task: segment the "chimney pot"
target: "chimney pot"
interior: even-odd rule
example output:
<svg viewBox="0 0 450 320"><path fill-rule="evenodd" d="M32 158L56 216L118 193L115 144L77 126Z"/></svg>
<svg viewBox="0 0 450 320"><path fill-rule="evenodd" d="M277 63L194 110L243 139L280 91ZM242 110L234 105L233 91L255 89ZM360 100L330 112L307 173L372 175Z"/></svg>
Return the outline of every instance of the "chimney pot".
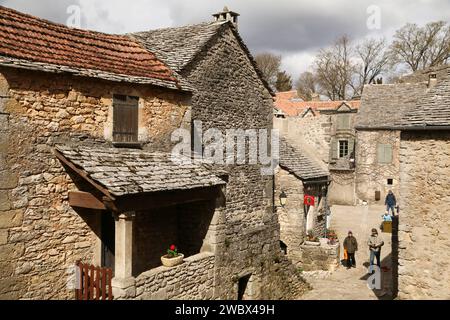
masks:
<svg viewBox="0 0 450 320"><path fill-rule="evenodd" d="M227 21L231 21L236 28L237 28L238 18L239 14L235 12L229 10L227 6L225 6L222 11L215 14L213 14L214 20L215 21L220 22Z"/></svg>
<svg viewBox="0 0 450 320"><path fill-rule="evenodd" d="M429 75L428 88L433 88L437 83L437 74L433 72L434 73L430 73Z"/></svg>

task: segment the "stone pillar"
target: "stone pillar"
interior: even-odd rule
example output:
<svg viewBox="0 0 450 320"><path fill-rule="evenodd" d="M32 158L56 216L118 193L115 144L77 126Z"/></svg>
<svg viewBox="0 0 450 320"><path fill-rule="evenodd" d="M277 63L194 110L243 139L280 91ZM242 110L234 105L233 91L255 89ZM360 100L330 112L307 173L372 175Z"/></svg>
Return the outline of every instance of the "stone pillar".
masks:
<svg viewBox="0 0 450 320"><path fill-rule="evenodd" d="M115 214L115 264L114 277L112 280L113 294L115 299L134 298L136 293L135 280L132 274L133 224L134 212L124 212L126 213Z"/></svg>

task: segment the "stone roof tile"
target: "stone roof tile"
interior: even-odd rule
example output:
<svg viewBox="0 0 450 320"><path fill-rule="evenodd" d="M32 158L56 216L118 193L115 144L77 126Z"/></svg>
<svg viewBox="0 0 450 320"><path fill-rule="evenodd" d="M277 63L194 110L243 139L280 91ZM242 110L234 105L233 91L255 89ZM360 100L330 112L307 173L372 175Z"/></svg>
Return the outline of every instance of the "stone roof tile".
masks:
<svg viewBox="0 0 450 320"><path fill-rule="evenodd" d="M186 66L190 64L209 42L212 39L222 31L229 27L235 36L244 52L248 57L260 79L269 92L274 95L272 88L268 85L249 50L241 37L231 22L224 21L220 22L206 22L198 24L169 28L165 28L129 34L129 36L138 40L150 51L154 53L171 68L177 72L181 72Z"/></svg>
<svg viewBox="0 0 450 320"><path fill-rule="evenodd" d="M57 146L56 150L60 152L67 160L86 172L89 177L104 187L114 196L119 196L144 192L152 192L174 190L184 190L225 184L226 183L200 164L190 163L178 163L172 162L170 154L156 152L152 153L134 149L126 149L80 146L75 147L63 146Z"/></svg>
<svg viewBox="0 0 450 320"><path fill-rule="evenodd" d="M436 128L444 126L450 126L450 69L448 69L447 77L446 77L440 81L424 95L418 101L413 108L404 113L404 114L395 124L400 127L409 128L421 128L432 127Z"/></svg>
<svg viewBox="0 0 450 320"><path fill-rule="evenodd" d="M299 179L304 180L325 177L329 176L329 172L323 168L319 162L307 155L306 151L295 148L291 145L284 138L280 138L280 166L284 169L298 177Z"/></svg>
<svg viewBox="0 0 450 320"><path fill-rule="evenodd" d="M427 89L427 83L422 82L418 83L379 84L366 85L363 92L360 109L356 117L355 127L358 129L366 128L367 129L380 129L384 128L388 129L393 127L402 117L404 113L413 108L418 100L424 95Z"/></svg>

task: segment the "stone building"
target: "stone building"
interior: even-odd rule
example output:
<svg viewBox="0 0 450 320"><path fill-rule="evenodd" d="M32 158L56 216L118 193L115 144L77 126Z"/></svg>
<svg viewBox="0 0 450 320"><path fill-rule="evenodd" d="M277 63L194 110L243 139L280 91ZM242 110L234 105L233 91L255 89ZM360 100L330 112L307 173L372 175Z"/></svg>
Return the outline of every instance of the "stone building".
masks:
<svg viewBox="0 0 450 320"><path fill-rule="evenodd" d="M394 125L401 131L399 156L400 170L400 205L398 257L398 298L403 299L450 299L450 223L450 192L450 72L446 78L440 81L423 96L418 101L415 106L406 112Z"/></svg>
<svg viewBox="0 0 450 320"><path fill-rule="evenodd" d="M352 205L355 203L354 192L355 185L354 162L350 160L354 158L355 134L354 125L360 102L356 100L350 101L303 101L295 96L293 92L278 93L275 102L276 112L274 122L274 127L280 130L281 134L289 139L292 144L304 148L311 154L320 159L329 169L332 182L330 186L329 199L330 204L348 204ZM282 111L282 117L278 113Z"/></svg>
<svg viewBox="0 0 450 320"><path fill-rule="evenodd" d="M326 199L329 180L329 174L322 164L309 155L303 150L299 150L298 147L294 148L286 139L281 139L280 146L280 169L275 178L275 199L280 227L280 239L284 243L286 252L289 258L298 266L304 268L303 258L304 252L301 246L306 242L308 233L317 237L323 237L325 233L328 212L327 208ZM306 205L304 199L304 195L313 196L315 201L313 205Z"/></svg>
<svg viewBox="0 0 450 320"><path fill-rule="evenodd" d="M400 166L400 131L394 125L406 111L412 108L428 88L427 82L413 83L380 84L366 85L363 92L360 109L356 121L357 138L356 149L356 198L360 201L365 201L369 203L383 203L389 189L398 195L399 190Z"/></svg>
<svg viewBox="0 0 450 320"><path fill-rule="evenodd" d="M1 7L2 22L0 64L0 297L12 299L71 299L74 293L66 287L67 271L78 261L114 268L113 288L115 298L140 299L268 299L291 298L301 293L306 287L288 259L280 252L278 219L273 207L273 177L261 175L261 164L207 166L197 162L175 163L168 153L174 146L171 137L174 130L182 128L192 131L194 119L203 121L203 129L214 128L221 130L233 128L272 129L272 95L235 27L236 15L227 11L218 14L217 21L187 27L163 29L132 35L111 35L69 28ZM184 263L173 268L159 266L159 259L173 242L185 255Z"/></svg>

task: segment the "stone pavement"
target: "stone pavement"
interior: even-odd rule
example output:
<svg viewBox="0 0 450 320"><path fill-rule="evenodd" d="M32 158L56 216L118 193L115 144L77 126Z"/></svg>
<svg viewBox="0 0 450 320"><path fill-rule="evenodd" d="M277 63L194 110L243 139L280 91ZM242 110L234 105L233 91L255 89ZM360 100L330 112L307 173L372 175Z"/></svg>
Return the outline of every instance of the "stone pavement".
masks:
<svg viewBox="0 0 450 320"><path fill-rule="evenodd" d="M332 213L331 220L331 228L337 232L341 246L341 261L343 258L343 250L342 243L350 229L358 242L359 251L356 254L357 267L349 270L344 266L340 265L335 272L303 272L304 276L312 286L314 288L301 297L301 299L310 300L356 300L391 299L392 295L391 282L392 284L391 251L391 233L382 233L379 228L381 223L381 216L385 210L383 206L378 205L368 206L338 206L336 205L331 208ZM369 264L369 253L367 242L371 228L377 228L381 237L385 243L381 250L382 268L387 266L388 270L381 272L382 286L382 290L372 290L367 287L367 267Z"/></svg>

